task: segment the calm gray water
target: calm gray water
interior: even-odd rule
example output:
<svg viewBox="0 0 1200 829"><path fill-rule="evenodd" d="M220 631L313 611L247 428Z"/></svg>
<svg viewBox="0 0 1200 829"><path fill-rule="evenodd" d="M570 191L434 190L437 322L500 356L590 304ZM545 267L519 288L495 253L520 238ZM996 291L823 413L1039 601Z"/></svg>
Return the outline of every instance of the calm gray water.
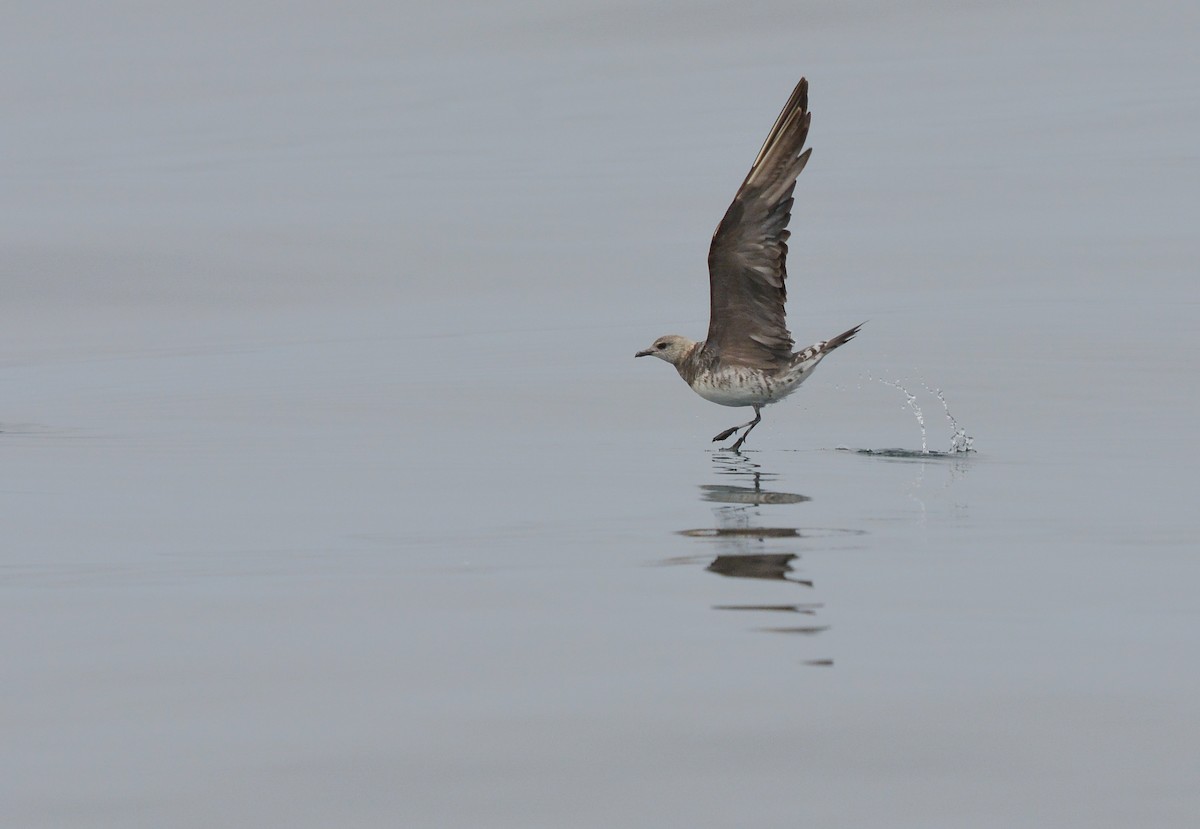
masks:
<svg viewBox="0 0 1200 829"><path fill-rule="evenodd" d="M1193 42L1200 14L1166 3L937 6L765 3L738 10L679 3L350 4L336 10L255 2L192 8L60 4L9 13L0 40L6 119L0 238L0 637L0 824L9 827L667 827L1193 827L1200 818L1200 648L1196 396L1200 69ZM800 182L791 245L792 327L802 345L870 320L789 402L770 408L740 457L713 448L708 438L749 415L701 401L664 365L631 358L659 333L704 334L707 239L799 75L810 78L814 156ZM899 387L912 391L932 450L946 452L954 433L933 390L940 389L977 452L921 456L922 432Z"/></svg>

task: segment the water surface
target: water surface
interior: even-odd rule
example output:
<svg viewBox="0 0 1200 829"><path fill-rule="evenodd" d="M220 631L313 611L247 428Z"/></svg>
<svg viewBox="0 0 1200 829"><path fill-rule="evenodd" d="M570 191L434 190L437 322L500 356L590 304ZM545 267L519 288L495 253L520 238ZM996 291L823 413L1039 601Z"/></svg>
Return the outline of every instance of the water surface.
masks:
<svg viewBox="0 0 1200 829"><path fill-rule="evenodd" d="M256 2L233 10L25 9L0 34L12 111L0 252L5 318L0 330L0 669L6 714L0 823L20 827L402 826L1194 826L1200 684L1194 409L1196 132L1194 14L1166 5L971 9L759 6L742 11L596 4L280 10ZM740 456L708 443L710 435L747 417L696 398L667 367L630 357L659 333L702 334L706 325L705 244L777 110L801 73L812 82L814 156L798 188L790 260L793 330L803 344L869 320L788 402L769 408ZM937 388L977 451L959 454ZM903 392L923 411L927 444Z"/></svg>

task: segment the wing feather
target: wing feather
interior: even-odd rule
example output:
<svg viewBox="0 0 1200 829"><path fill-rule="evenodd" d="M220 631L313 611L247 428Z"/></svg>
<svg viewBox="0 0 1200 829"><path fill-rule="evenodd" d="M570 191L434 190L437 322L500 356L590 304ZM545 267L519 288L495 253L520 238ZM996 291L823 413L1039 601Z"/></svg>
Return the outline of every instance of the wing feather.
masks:
<svg viewBox="0 0 1200 829"><path fill-rule="evenodd" d="M807 80L801 79L780 113L749 172L713 236L708 259L710 275L710 325L705 346L718 352L723 362L761 368L780 367L789 363L794 345L785 319L787 239L795 184L812 151L803 149L811 120L807 107Z"/></svg>

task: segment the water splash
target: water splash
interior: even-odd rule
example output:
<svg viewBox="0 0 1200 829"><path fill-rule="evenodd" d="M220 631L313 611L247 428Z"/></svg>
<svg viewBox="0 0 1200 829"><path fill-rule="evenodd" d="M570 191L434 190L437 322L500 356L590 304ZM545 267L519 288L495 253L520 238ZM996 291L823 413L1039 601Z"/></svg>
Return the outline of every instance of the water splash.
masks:
<svg viewBox="0 0 1200 829"><path fill-rule="evenodd" d="M901 391L905 395L907 407L912 411L920 427L921 433L921 454L928 454L927 435L927 431L923 411L918 403L915 395L910 392L898 381L893 381L881 378L872 378L878 380L878 382Z"/></svg>
<svg viewBox="0 0 1200 829"><path fill-rule="evenodd" d="M909 391L900 381L874 377L868 374L868 379L875 380L885 385L898 390L904 394L907 409L911 411L920 427L921 435L921 453L912 452L903 454L910 456L941 455L959 455L973 452L974 438L970 436L949 410L949 405L941 388L933 388L923 382L921 384L925 391L934 396L940 401L952 431L949 451L944 453L940 452L931 452L928 447L927 427L923 411L917 400L916 395ZM902 450L885 450L889 452L902 452Z"/></svg>
<svg viewBox="0 0 1200 829"><path fill-rule="evenodd" d="M938 388L931 389L927 384L922 383L927 392L935 395L943 405L945 415L953 431L950 452L955 454L972 452L974 438L968 435L965 430L950 411L942 389Z"/></svg>

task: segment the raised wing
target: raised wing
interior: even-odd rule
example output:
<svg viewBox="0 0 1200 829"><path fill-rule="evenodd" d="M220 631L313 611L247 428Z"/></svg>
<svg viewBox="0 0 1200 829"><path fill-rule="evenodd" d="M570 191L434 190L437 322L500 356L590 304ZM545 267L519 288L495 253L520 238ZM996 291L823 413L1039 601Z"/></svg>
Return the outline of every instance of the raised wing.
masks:
<svg viewBox="0 0 1200 829"><path fill-rule="evenodd" d="M811 120L807 108L808 81L801 79L778 117L747 176L713 236L708 259L710 275L710 324L705 347L718 350L722 362L760 368L780 367L789 363L794 345L785 320L787 231L796 179L808 161L811 150L802 151Z"/></svg>

